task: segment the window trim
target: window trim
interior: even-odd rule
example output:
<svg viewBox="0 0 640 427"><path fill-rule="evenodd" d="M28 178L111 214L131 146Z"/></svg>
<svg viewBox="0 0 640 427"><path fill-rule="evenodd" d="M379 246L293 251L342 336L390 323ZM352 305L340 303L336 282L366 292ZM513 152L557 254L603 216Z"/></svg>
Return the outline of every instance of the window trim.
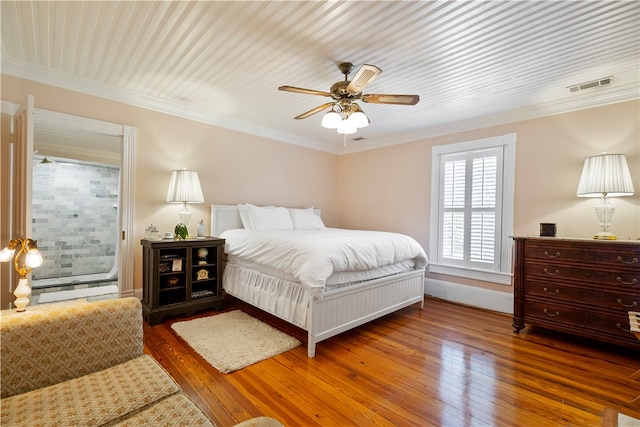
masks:
<svg viewBox="0 0 640 427"><path fill-rule="evenodd" d="M430 231L430 256L434 261L429 263L429 272L437 273L502 284L511 286L512 268L512 246L513 242L511 238L513 227L515 187L515 153L517 133L510 133L499 136L444 145L432 146L431 210ZM462 152L479 150L496 147L503 147L502 184L502 216L500 225L502 236L499 246L499 260L500 266L498 271L481 270L473 268L436 263L439 257L439 247L438 242L439 230L440 208L439 204L441 175L440 166L441 155Z"/></svg>

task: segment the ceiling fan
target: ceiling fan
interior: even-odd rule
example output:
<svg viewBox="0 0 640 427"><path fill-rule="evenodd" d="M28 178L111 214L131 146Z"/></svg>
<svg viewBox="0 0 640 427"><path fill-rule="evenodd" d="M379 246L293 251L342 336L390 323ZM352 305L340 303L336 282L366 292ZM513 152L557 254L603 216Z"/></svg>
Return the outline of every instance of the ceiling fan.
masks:
<svg viewBox="0 0 640 427"><path fill-rule="evenodd" d="M341 134L354 134L358 128L367 126L370 122L359 105L354 101L359 100L368 103L406 105L416 105L419 101L419 95L377 94L362 94L366 86L382 73L381 69L373 65L365 64L356 72L352 80L347 79L354 67L352 63L345 62L338 65L339 70L344 74L344 81L337 82L332 85L329 92L320 91L289 86L280 86L278 90L307 94L331 97L334 101L328 102L295 117L295 119L303 119L331 107L331 109L322 120L322 126L335 129Z"/></svg>

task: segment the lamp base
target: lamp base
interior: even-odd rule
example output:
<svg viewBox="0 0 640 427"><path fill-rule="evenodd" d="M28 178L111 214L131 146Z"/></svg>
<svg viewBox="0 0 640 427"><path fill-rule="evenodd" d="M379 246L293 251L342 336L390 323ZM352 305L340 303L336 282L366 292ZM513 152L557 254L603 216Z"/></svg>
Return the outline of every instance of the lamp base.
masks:
<svg viewBox="0 0 640 427"><path fill-rule="evenodd" d="M31 294L31 289L26 278L20 278L17 286L14 292L16 299L13 304L17 307L17 312L22 312L26 311L26 307L30 301L29 297Z"/></svg>
<svg viewBox="0 0 640 427"><path fill-rule="evenodd" d="M190 210L188 208L186 203L183 203L183 206L180 212L179 211L179 216L181 223L187 226L188 226L192 215L191 214Z"/></svg>
<svg viewBox="0 0 640 427"><path fill-rule="evenodd" d="M615 211L615 208L609 203L609 199L607 197L607 193L603 193L603 197L601 198L600 203L595 209L597 218L600 225L601 231L594 235L594 239L599 240L617 240L615 235L608 231Z"/></svg>
<svg viewBox="0 0 640 427"><path fill-rule="evenodd" d="M596 234L595 234L593 238L597 240L617 240L616 236L612 233L608 232L600 232Z"/></svg>

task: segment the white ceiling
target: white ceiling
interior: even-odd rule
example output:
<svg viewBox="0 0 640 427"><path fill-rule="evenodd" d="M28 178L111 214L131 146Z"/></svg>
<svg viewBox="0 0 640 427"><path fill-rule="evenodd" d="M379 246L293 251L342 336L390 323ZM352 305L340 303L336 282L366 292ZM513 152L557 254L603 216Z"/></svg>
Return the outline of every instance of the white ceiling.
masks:
<svg viewBox="0 0 640 427"><path fill-rule="evenodd" d="M86 93L324 151L342 153L363 150L460 131L640 98L640 1L173 1L29 2L1 0L1 72ZM321 96L278 91L278 86L287 85L325 91L342 78L336 64L351 61L356 69L365 62L380 67L384 72L365 89L364 93L418 94L421 100L415 107L360 103L372 124L347 138L346 149L342 136L319 125L324 112L299 121L295 116L331 100ZM612 84L572 93L566 87L613 75Z"/></svg>

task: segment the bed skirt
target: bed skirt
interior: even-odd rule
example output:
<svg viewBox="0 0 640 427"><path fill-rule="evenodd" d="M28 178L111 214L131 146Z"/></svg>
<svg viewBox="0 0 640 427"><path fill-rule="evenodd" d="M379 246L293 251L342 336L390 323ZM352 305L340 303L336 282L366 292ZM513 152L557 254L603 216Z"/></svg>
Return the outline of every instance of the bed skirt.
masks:
<svg viewBox="0 0 640 427"><path fill-rule="evenodd" d="M286 321L307 330L306 315L309 304L310 296L305 290L300 283L268 275L233 264L227 263L224 270L223 279L223 288L230 294L240 299L279 317Z"/></svg>

